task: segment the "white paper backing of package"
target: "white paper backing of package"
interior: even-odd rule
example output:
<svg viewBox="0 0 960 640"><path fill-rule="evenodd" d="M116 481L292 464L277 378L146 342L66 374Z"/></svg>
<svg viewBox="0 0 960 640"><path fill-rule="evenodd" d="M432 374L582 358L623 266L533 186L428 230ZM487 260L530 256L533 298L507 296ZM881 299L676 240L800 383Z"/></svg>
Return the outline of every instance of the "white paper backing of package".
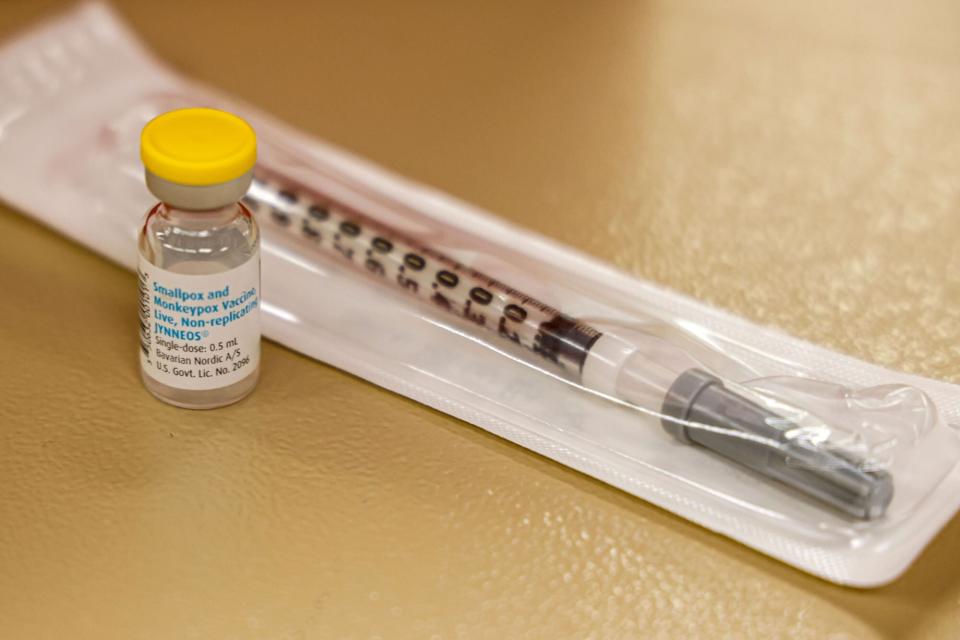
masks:
<svg viewBox="0 0 960 640"><path fill-rule="evenodd" d="M696 361L742 389L788 405L809 402L818 409L786 414L798 425L822 415L852 425L838 430L848 443L858 443L892 475L896 489L885 516L868 522L848 518L699 447L682 444L663 431L657 409L626 406L545 365L533 364L516 344L476 332L476 325L399 291L387 290L350 266L312 249L281 209L261 206L264 334L277 342L476 425L799 568L832 581L860 587L881 586L900 575L960 506L960 387L883 369L753 324L644 281L427 188L409 182L293 130L250 107L183 78L154 59L104 4L88 3L2 46L0 59L0 197L49 226L129 269L137 265L136 232L152 199L144 187L138 149L140 127L160 112L184 106L217 106L233 111L252 122L260 139L260 165L283 184L298 185L346 211L356 211L427 246L607 332L691 342ZM268 205L272 192L264 192L259 203Z"/></svg>

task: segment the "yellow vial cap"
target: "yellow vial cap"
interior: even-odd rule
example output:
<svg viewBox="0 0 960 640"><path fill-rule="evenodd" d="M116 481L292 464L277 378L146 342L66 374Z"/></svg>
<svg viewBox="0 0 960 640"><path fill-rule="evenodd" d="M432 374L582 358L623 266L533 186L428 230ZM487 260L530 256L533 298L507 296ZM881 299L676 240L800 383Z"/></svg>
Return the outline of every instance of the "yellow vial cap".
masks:
<svg viewBox="0 0 960 640"><path fill-rule="evenodd" d="M233 114L211 108L187 108L167 112L148 122L141 133L141 158L147 171L162 179L182 185L201 186L221 184L239 178L252 169L256 159L256 136L252 127L244 120Z"/></svg>

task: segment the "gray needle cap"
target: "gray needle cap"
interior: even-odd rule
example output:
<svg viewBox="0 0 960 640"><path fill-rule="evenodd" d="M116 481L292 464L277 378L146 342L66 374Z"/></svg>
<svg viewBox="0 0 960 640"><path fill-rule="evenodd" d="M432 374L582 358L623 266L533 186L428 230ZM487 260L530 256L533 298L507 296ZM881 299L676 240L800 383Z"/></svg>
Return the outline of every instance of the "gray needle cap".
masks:
<svg viewBox="0 0 960 640"><path fill-rule="evenodd" d="M664 428L683 442L699 444L765 475L778 480L860 519L873 520L884 514L893 496L893 482L890 474L881 470L864 471L853 460L844 455L802 439L787 437L787 430L794 425L782 417L724 387L720 379L700 369L689 369L679 376L665 396L661 421Z"/></svg>

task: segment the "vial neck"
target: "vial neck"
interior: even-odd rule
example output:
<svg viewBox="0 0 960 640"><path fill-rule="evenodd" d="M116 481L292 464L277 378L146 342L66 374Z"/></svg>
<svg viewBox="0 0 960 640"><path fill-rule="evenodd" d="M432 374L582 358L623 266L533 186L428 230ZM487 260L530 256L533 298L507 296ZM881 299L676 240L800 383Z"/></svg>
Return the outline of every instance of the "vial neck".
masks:
<svg viewBox="0 0 960 640"><path fill-rule="evenodd" d="M234 203L213 209L194 210L179 208L164 202L162 214L170 223L183 228L206 228L222 226L234 220L241 213L240 204Z"/></svg>

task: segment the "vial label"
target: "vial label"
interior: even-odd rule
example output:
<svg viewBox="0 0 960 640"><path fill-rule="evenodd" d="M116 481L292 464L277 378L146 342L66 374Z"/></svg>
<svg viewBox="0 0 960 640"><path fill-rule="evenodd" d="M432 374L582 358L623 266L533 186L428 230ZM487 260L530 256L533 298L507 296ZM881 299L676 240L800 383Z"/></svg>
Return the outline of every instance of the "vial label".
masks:
<svg viewBox="0 0 960 640"><path fill-rule="evenodd" d="M154 380L172 387L190 390L207 390L221 388L240 381L257 368L260 354L260 263L259 252L244 264L228 271L203 275L176 273L155 266L140 256L139 264L141 367Z"/></svg>

